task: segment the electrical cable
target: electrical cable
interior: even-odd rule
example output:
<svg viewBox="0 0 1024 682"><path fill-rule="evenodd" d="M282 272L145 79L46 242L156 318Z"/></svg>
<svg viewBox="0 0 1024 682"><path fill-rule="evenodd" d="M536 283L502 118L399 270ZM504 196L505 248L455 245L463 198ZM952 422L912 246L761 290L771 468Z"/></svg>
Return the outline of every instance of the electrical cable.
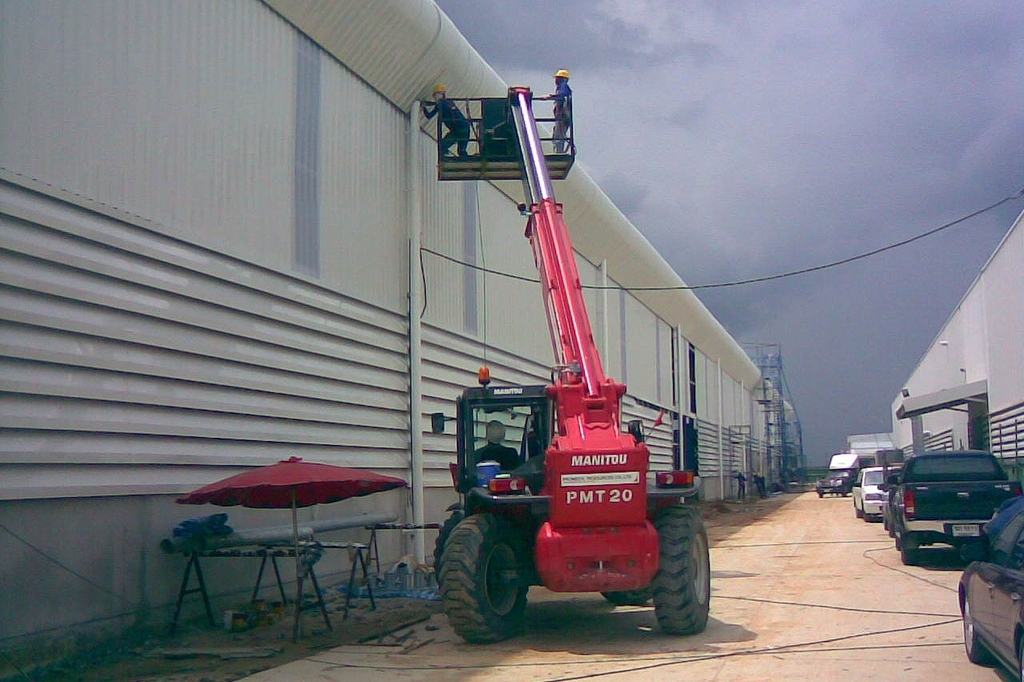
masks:
<svg viewBox="0 0 1024 682"><path fill-rule="evenodd" d="M799 602L773 600L760 598L723 595L716 594L714 599L721 599L769 604L815 608L828 610L875 614L951 618L960 618L959 614L924 612L898 611L882 609L871 609Z"/></svg>
<svg viewBox="0 0 1024 682"><path fill-rule="evenodd" d="M914 574L910 572L897 567L889 566L882 563L872 556L868 556L869 553L886 551L890 548L888 547L865 550L862 554L863 557L869 559L879 566L888 570L904 575L952 592L958 592L958 590L942 584Z"/></svg>
<svg viewBox="0 0 1024 682"><path fill-rule="evenodd" d="M929 646L959 646L959 642L942 642L923 645L919 643L910 643L903 645L888 644L869 647L807 648L849 640L933 628L960 622L960 618L951 618L924 624L864 632L796 643L693 656L672 657L652 663L624 668L548 679L544 682L568 682L614 675L634 673L680 665L745 656L776 655L783 653L815 653L823 651L856 650L867 650ZM518 669L553 665L552 661L529 663L464 665L418 666L407 667L349 664L313 657L308 660L329 665L331 669L364 669L405 671L414 670L445 671L505 668ZM558 665L565 667L576 665L594 665L594 661L584 660L558 661ZM617 661L606 661L613 664Z"/></svg>
<svg viewBox="0 0 1024 682"><path fill-rule="evenodd" d="M989 205L949 222L909 238L859 254L828 263L772 275L725 282L696 285L656 286L649 287L639 286L625 286L582 285L583 289L601 290L606 289L626 291L654 291L697 290L738 286L782 279L836 267L863 259L904 246L942 231L992 210L1008 202L1024 197L1024 187L1022 189ZM490 270L423 247L423 250L430 254L463 266L515 280L539 283L538 279L495 270Z"/></svg>
<svg viewBox="0 0 1024 682"><path fill-rule="evenodd" d="M123 595L116 593L97 583L66 565L57 559L51 556L41 549L37 547L10 529L2 523L0 523L0 528L20 542L41 556L69 573L107 594L127 603L131 603L130 600Z"/></svg>

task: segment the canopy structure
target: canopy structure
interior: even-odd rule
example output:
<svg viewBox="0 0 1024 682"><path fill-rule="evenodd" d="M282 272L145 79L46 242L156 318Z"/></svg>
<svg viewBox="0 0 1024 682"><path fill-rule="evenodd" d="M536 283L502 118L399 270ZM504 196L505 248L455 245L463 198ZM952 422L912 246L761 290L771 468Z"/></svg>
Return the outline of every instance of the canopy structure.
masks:
<svg viewBox="0 0 1024 682"><path fill-rule="evenodd" d="M988 388L988 380L981 380L941 390L924 395L905 398L902 405L897 409L896 416L900 419L907 419L940 410L953 408L972 402L987 402Z"/></svg>

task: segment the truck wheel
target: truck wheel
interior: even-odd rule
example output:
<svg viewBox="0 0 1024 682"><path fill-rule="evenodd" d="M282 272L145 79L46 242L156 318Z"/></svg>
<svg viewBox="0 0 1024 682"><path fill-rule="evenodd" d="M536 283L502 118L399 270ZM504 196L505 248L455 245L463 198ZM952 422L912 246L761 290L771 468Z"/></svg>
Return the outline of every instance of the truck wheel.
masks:
<svg viewBox="0 0 1024 682"><path fill-rule="evenodd" d="M649 587L644 589L624 591L602 592L602 596L611 603L617 606L642 606L650 602L653 597L653 589Z"/></svg>
<svg viewBox="0 0 1024 682"><path fill-rule="evenodd" d="M854 505L855 515L857 519L862 519L864 518L864 514L863 510L857 507L855 502Z"/></svg>
<svg viewBox="0 0 1024 682"><path fill-rule="evenodd" d="M522 554L517 552L517 534L508 522L489 514L477 514L464 519L452 531L443 550L440 591L444 609L454 630L469 643L488 643L504 640L514 635L520 629L525 609L528 586L520 584Z"/></svg>
<svg viewBox="0 0 1024 682"><path fill-rule="evenodd" d="M698 508L677 505L662 510L653 521L659 535L659 567L652 583L655 612L660 628L666 633L676 635L695 634L704 631L708 619L710 603L710 564L707 534Z"/></svg>
<svg viewBox="0 0 1024 682"><path fill-rule="evenodd" d="M920 552L917 539L912 534L908 533L899 535L898 539L900 546L901 560L904 565L913 566L918 565L920 558Z"/></svg>
<svg viewBox="0 0 1024 682"><path fill-rule="evenodd" d="M443 560L442 556L445 544L450 536L452 531L464 517L462 510L454 510L451 514L445 521L440 529L437 537L435 541L434 555L434 564L435 576L439 587L442 581L441 574L441 569L443 565Z"/></svg>

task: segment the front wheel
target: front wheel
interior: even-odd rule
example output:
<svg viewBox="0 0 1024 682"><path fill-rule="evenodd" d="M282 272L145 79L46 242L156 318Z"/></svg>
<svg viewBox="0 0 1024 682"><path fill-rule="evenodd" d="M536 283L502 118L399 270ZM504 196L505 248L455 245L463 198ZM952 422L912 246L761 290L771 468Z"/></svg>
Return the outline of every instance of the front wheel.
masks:
<svg viewBox="0 0 1024 682"><path fill-rule="evenodd" d="M963 616L963 622L964 642L966 654L969 661L978 665L991 665L994 661L992 656L980 640L976 628L976 623L973 617L970 601L965 598Z"/></svg>
<svg viewBox="0 0 1024 682"><path fill-rule="evenodd" d="M453 529L444 547L439 587L444 608L454 630L469 643L487 643L501 641L514 635L521 627L526 604L527 585L522 582L522 549L515 528L505 520L489 514L477 514L464 519Z"/></svg>
<svg viewBox="0 0 1024 682"><path fill-rule="evenodd" d="M451 515L446 519L439 531L435 541L434 556L434 568L438 586L441 584L441 569L443 565L443 550L453 530L463 519L464 515L461 509L457 509L452 511Z"/></svg>
<svg viewBox="0 0 1024 682"><path fill-rule="evenodd" d="M653 521L659 537L659 567L652 583L655 612L660 628L668 634L679 635L695 634L703 631L707 625L710 603L710 564L707 533L698 508L676 505L662 510Z"/></svg>

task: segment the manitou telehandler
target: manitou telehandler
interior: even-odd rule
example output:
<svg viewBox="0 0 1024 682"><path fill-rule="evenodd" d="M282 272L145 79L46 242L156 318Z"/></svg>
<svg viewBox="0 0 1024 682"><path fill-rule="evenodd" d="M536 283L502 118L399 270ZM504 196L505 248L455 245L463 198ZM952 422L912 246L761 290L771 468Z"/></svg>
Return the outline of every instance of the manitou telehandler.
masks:
<svg viewBox="0 0 1024 682"><path fill-rule="evenodd" d="M710 564L706 531L698 506L686 503L697 493L694 471L685 471L677 451L673 470L649 472L649 455L639 420L622 429L620 403L626 388L605 375L591 329L568 230L552 189L551 176L566 177L576 150L570 138L562 153L544 154L552 139L540 137L529 87L511 87L507 97L460 100L474 126L469 156L447 157L439 146L439 179L522 179L527 203L519 208L529 218L526 230L540 274L549 327L556 355L551 385L491 385L488 368L480 369L480 386L466 389L456 400L457 458L450 471L460 500L439 532L433 557L444 608L455 631L470 643L495 642L514 635L523 622L528 587L539 584L555 592L599 592L616 605L653 603L660 628L670 634L697 634L707 626L710 592ZM502 432L514 442L515 467L502 471L494 455ZM442 434L449 416L432 414L432 431ZM482 456L483 435L497 434Z"/></svg>

